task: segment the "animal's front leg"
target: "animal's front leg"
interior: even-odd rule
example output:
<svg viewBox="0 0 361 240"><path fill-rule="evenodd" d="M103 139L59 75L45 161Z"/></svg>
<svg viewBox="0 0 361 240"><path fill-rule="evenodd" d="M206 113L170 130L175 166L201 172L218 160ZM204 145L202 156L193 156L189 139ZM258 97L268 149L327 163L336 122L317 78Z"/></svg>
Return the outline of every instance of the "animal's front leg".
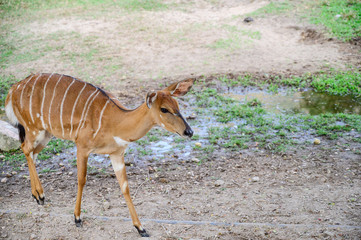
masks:
<svg viewBox="0 0 361 240"><path fill-rule="evenodd" d="M134 205L130 196L129 189L128 179L127 178L125 165L124 160L124 153L125 149L122 149L122 150L118 152L111 155L110 156L112 164L114 171L122 192L126 201L132 220L133 224L138 231L141 236L144 237L149 237L149 236L144 228L142 227L137 215Z"/></svg>

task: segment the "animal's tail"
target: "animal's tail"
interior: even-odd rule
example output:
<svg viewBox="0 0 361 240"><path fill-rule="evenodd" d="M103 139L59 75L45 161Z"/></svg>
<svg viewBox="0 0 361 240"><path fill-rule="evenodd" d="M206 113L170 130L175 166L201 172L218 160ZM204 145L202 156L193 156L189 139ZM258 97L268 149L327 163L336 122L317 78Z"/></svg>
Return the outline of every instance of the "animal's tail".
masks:
<svg viewBox="0 0 361 240"><path fill-rule="evenodd" d="M7 117L12 125L18 128L19 134L19 138L21 142L22 143L23 143L25 139L25 130L24 126L20 124L14 112L14 111L11 98L12 93L12 89L10 89L5 102L5 110Z"/></svg>

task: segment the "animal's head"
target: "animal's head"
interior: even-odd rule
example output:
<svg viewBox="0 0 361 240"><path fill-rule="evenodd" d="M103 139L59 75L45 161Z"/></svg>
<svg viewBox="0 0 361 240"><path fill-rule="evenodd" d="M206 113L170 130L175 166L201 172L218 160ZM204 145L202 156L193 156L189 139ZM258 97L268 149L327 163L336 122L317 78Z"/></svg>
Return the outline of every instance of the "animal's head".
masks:
<svg viewBox="0 0 361 240"><path fill-rule="evenodd" d="M176 133L182 136L192 137L193 131L188 124L180 112L178 101L173 97L177 97L185 95L191 88L194 82L194 79L188 79L173 84L166 88L162 90L155 92L148 93L146 99L146 103L150 110L153 118L158 125L171 132Z"/></svg>

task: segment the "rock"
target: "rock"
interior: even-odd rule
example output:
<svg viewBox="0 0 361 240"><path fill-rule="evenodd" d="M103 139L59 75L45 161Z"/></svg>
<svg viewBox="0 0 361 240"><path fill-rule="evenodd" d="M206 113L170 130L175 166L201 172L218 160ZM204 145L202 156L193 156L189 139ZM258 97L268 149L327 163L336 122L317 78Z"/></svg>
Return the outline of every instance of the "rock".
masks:
<svg viewBox="0 0 361 240"><path fill-rule="evenodd" d="M247 23L254 21L255 20L251 17L246 17L243 21Z"/></svg>
<svg viewBox="0 0 361 240"><path fill-rule="evenodd" d="M162 183L169 183L169 180L165 178L161 178L158 180Z"/></svg>
<svg viewBox="0 0 361 240"><path fill-rule="evenodd" d="M318 139L316 137L314 140L314 144L317 145L318 145L322 142Z"/></svg>
<svg viewBox="0 0 361 240"><path fill-rule="evenodd" d="M195 144L197 147L201 147L203 145L199 142L195 143Z"/></svg>
<svg viewBox="0 0 361 240"><path fill-rule="evenodd" d="M30 237L31 240L36 239L38 237L34 234L31 234Z"/></svg>
<svg viewBox="0 0 361 240"><path fill-rule="evenodd" d="M196 119L197 115L193 113L189 116L185 118L188 120L192 119Z"/></svg>
<svg viewBox="0 0 361 240"><path fill-rule="evenodd" d="M1 183L6 183L8 180L8 178L4 177L6 178L2 178L1 181Z"/></svg>
<svg viewBox="0 0 361 240"><path fill-rule="evenodd" d="M252 179L252 182L257 182L261 179L259 177L255 176L256 177L252 177L251 181Z"/></svg>
<svg viewBox="0 0 361 240"><path fill-rule="evenodd" d="M222 180L217 180L216 182L215 180L215 185L216 187L220 187L220 186L224 185L225 182Z"/></svg>
<svg viewBox="0 0 361 240"><path fill-rule="evenodd" d="M73 172L69 172L68 175L71 176L73 175Z"/></svg>
<svg viewBox="0 0 361 240"><path fill-rule="evenodd" d="M0 120L0 150L5 151L7 151L19 149L20 145L19 137L18 134L18 130L14 127L8 123Z"/></svg>
<svg viewBox="0 0 361 240"><path fill-rule="evenodd" d="M110 203L107 201L103 203L103 207L106 211L106 209L110 209Z"/></svg>
<svg viewBox="0 0 361 240"><path fill-rule="evenodd" d="M199 163L201 161L197 158L192 158L191 161L197 163Z"/></svg>

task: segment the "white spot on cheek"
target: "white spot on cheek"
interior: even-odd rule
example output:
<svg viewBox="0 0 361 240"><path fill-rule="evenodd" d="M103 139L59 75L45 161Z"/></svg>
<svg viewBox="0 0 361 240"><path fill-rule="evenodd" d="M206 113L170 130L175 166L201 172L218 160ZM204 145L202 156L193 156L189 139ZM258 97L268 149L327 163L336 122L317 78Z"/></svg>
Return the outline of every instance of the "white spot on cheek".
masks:
<svg viewBox="0 0 361 240"><path fill-rule="evenodd" d="M164 129L165 127L165 126L162 122L161 125Z"/></svg>
<svg viewBox="0 0 361 240"><path fill-rule="evenodd" d="M119 146L126 147L129 143L129 142L122 139L118 137L113 137L115 141Z"/></svg>
<svg viewBox="0 0 361 240"><path fill-rule="evenodd" d="M33 131L33 135L36 135L36 133L37 132Z"/></svg>
<svg viewBox="0 0 361 240"><path fill-rule="evenodd" d="M40 116L40 114L38 113L36 115L38 119Z"/></svg>
<svg viewBox="0 0 361 240"><path fill-rule="evenodd" d="M125 192L128 186L128 184L126 180L123 184L121 190L122 188L122 192Z"/></svg>

